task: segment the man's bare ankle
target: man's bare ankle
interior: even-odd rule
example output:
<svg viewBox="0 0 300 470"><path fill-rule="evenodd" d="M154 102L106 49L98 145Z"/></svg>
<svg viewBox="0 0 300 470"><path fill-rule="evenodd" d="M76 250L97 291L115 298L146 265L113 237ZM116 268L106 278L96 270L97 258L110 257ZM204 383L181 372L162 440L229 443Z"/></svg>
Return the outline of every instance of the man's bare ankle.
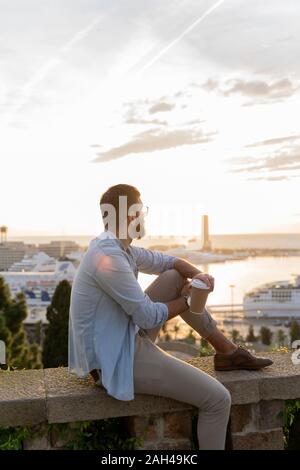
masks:
<svg viewBox="0 0 300 470"><path fill-rule="evenodd" d="M214 348L216 349L216 353L229 354L231 354L237 350L238 346L237 346L234 344L227 344L229 345L225 345L220 348Z"/></svg>

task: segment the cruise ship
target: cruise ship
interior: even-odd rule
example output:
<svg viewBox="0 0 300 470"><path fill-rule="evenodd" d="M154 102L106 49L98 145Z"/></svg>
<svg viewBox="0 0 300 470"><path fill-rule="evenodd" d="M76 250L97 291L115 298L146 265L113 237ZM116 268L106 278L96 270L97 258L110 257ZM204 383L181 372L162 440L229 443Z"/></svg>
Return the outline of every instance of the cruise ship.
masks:
<svg viewBox="0 0 300 470"><path fill-rule="evenodd" d="M27 304L29 308L36 307L47 307L50 303L56 287L61 280L65 279L72 283L76 270L74 264L70 261L58 261L44 253L40 252L32 257L25 256L23 260L12 265L8 271L0 272L8 285L13 298L19 291L25 294Z"/></svg>
<svg viewBox="0 0 300 470"><path fill-rule="evenodd" d="M294 280L288 281L280 281L264 284L246 293L243 300L244 312L245 317L254 317L258 318L260 316L274 318L278 317L283 318L300 318L300 276L296 275Z"/></svg>

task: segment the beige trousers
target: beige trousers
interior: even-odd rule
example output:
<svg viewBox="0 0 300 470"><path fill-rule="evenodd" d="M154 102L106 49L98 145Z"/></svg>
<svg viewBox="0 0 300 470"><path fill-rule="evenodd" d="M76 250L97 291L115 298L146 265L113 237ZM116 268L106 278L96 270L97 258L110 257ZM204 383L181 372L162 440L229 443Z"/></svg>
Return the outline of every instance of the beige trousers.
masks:
<svg viewBox="0 0 300 470"><path fill-rule="evenodd" d="M199 449L213 449L217 450L224 449L227 425L229 419L231 403L231 397L229 392L219 381L193 366L169 354L158 347L155 343L160 327L149 330L140 329L135 339L134 376L134 387L135 393L147 394L167 397L193 405L199 409L197 425L197 433ZM172 269L160 274L150 286L145 291L153 301L167 302L178 297L185 280L176 270ZM206 337L216 328L216 323L207 311L199 316L187 311L180 315L191 327Z"/></svg>

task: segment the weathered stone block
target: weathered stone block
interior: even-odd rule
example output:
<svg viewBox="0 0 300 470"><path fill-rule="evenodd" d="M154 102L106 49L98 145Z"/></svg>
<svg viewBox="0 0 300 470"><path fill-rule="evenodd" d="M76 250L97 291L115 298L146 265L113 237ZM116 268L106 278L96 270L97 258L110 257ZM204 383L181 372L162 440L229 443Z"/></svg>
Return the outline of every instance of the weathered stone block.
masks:
<svg viewBox="0 0 300 470"><path fill-rule="evenodd" d="M0 371L0 424L3 426L33 425L47 421L46 410L46 400L44 384L44 370L22 370L20 371L6 372Z"/></svg>
<svg viewBox="0 0 300 470"><path fill-rule="evenodd" d="M184 412L164 414L164 438L170 438L174 439L183 438L192 439L192 413L188 411Z"/></svg>
<svg viewBox="0 0 300 470"><path fill-rule="evenodd" d="M251 427L252 425L252 409L253 405L249 404L244 404L246 405L232 405L231 410L231 432L235 433L236 432L241 432L247 427Z"/></svg>
<svg viewBox="0 0 300 470"><path fill-rule="evenodd" d="M283 426L283 419L281 414L283 409L283 400L269 400L271 401L261 400L260 402L246 405L233 405L231 411L231 432L248 432L260 430L270 430Z"/></svg>
<svg viewBox="0 0 300 470"><path fill-rule="evenodd" d="M163 434L164 424L162 416L135 416L127 418L127 427L129 432L131 436L141 437L145 441L143 442L150 441L156 441L163 438Z"/></svg>
<svg viewBox="0 0 300 470"><path fill-rule="evenodd" d="M143 394L137 394L134 400L128 401L120 401L108 395L103 387L95 386L92 378L88 377L83 379L80 379L69 373L66 368L58 368L56 369L45 369L45 387L47 398L47 415L49 423L55 423L109 418L125 416L141 416L153 414L153 410L157 414L165 412L189 409L193 409L194 407L178 401L163 397Z"/></svg>
<svg viewBox="0 0 300 470"><path fill-rule="evenodd" d="M283 450L283 433L281 428L277 429L265 431L252 432L240 433L233 433L232 436L233 450Z"/></svg>
<svg viewBox="0 0 300 470"><path fill-rule="evenodd" d="M284 400L269 400L271 401L262 400L257 404L258 428L263 430L266 429L271 429L278 428L283 426L283 418L282 413L284 405Z"/></svg>
<svg viewBox="0 0 300 470"><path fill-rule="evenodd" d="M190 439L162 439L164 440L158 442L157 449L158 450L190 450L192 449L192 445Z"/></svg>
<svg viewBox="0 0 300 470"><path fill-rule="evenodd" d="M33 432L33 436L28 438L24 439L23 444L23 450L50 450L51 448L50 436L49 436L47 424L42 424L40 425L34 426L31 428L31 432Z"/></svg>
<svg viewBox="0 0 300 470"><path fill-rule="evenodd" d="M165 440L157 441L150 441L146 442L143 446L138 449L142 450L191 450L192 448L191 443L189 439L163 439Z"/></svg>

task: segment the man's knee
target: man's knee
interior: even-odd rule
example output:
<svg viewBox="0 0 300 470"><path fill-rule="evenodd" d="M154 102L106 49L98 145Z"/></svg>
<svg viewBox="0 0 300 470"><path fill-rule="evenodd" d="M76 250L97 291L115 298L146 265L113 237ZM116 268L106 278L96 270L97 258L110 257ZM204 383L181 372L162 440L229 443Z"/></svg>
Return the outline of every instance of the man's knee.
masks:
<svg viewBox="0 0 300 470"><path fill-rule="evenodd" d="M230 392L224 387L224 393L222 401L223 401L223 404L225 407L230 409L231 408L232 400Z"/></svg>
<svg viewBox="0 0 300 470"><path fill-rule="evenodd" d="M230 412L232 400L230 392L221 384L220 383L221 387L218 396L214 401L212 408L217 412L220 411L225 411L225 409L228 413Z"/></svg>
<svg viewBox="0 0 300 470"><path fill-rule="evenodd" d="M170 281L171 282L175 283L178 288L182 288L184 285L186 281L186 278L180 274L177 270L173 268L163 272L164 273L160 274L168 278Z"/></svg>
<svg viewBox="0 0 300 470"><path fill-rule="evenodd" d="M231 396L228 390L224 386L224 385L217 381L214 381L211 392L209 400L204 408L211 413L225 413L230 414L231 404Z"/></svg>

